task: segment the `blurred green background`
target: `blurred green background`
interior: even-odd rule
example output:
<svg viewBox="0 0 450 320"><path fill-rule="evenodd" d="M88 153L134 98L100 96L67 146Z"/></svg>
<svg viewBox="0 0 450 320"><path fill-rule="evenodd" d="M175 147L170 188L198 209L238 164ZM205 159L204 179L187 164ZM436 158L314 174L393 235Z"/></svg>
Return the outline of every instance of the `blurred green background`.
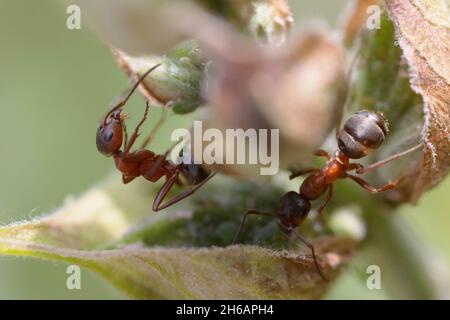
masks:
<svg viewBox="0 0 450 320"><path fill-rule="evenodd" d="M105 44L96 38L84 24L81 30L66 30L66 6L57 1L0 0L0 101L1 107L0 143L2 154L0 161L0 225L49 213L61 204L67 196L79 194L111 171L112 162L98 155L95 146L95 132L99 120L114 97L128 87L129 81L118 68ZM67 299L121 298L120 294L97 276L85 270L82 275L82 290L70 291L66 289L66 265L28 259L0 257L0 299ZM449 195L450 181L424 196L418 206L406 206L401 209L401 213L428 244L450 263L450 199ZM332 26L338 23L345 1L335 0L309 1L293 1L297 19L300 23L310 19L326 19ZM329 298L388 298L384 291L370 291L353 277L351 269L331 292ZM142 98L136 97L132 102L134 110L142 110ZM171 119L172 125L187 120L175 117Z"/></svg>

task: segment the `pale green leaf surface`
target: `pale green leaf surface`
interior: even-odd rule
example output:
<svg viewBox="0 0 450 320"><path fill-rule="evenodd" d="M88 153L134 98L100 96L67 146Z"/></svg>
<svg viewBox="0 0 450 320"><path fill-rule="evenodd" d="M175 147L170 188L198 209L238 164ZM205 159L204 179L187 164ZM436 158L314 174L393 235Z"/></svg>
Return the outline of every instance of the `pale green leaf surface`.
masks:
<svg viewBox="0 0 450 320"><path fill-rule="evenodd" d="M208 298L301 299L319 298L327 291L329 284L321 279L316 270L309 251L304 250L300 252L269 249L255 246L201 247L186 247L190 243L211 243L213 238L201 241L193 238L186 230L194 228L203 222L205 230L213 230L211 218L203 212L195 213L189 207L194 207L196 203L190 201L182 205L184 209L165 214L151 215L148 202L143 199L144 192L151 193L145 185L138 183L123 187L115 179L103 185L93 188L77 199L68 200L65 205L54 214L27 222L0 227L0 255L25 256L75 263L99 274L129 296L135 298L187 298L204 299ZM352 241L336 238L324 238L315 242L316 249L321 253L321 265L328 278L333 279L350 256L353 248ZM151 246L152 235L157 237L158 246ZM210 235L194 232L194 237L203 238ZM182 239L182 247L177 247L177 237ZM225 231L222 221L216 228ZM210 195L208 201L217 201ZM225 218L218 213L217 220ZM236 225L232 224L232 230L236 231Z"/></svg>

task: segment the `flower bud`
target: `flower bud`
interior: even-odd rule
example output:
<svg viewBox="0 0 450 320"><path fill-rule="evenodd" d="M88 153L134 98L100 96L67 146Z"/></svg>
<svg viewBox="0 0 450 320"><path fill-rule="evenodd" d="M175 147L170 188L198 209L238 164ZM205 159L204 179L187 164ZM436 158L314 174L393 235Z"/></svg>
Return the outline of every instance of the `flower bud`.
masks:
<svg viewBox="0 0 450 320"><path fill-rule="evenodd" d="M146 56L134 57L116 49L112 50L119 64L130 77L134 79L138 78L156 64L161 63L160 67L150 74L147 77L139 88L143 95L151 102L162 105L168 105L176 113L182 114L194 111L202 102L200 95L200 90L204 72L205 64L205 60L200 51L199 47L195 41L186 41L181 44L172 50L166 55L161 57L155 56Z"/></svg>

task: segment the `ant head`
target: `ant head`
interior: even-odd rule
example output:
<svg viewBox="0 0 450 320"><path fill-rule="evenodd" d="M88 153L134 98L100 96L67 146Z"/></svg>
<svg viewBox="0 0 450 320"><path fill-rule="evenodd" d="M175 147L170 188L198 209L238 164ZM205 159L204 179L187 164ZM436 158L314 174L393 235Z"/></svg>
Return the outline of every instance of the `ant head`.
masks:
<svg viewBox="0 0 450 320"><path fill-rule="evenodd" d="M123 141L123 130L124 125L123 123L125 116L121 109L120 109L107 115L102 123L97 130L96 143L98 151L104 155L109 157L120 151Z"/></svg>
<svg viewBox="0 0 450 320"><path fill-rule="evenodd" d="M338 139L338 145L340 150L350 159L358 159L364 157L374 150L378 149L385 139L388 133L388 121L381 113L364 110L353 114L345 124L343 129L339 132Z"/></svg>
<svg viewBox="0 0 450 320"><path fill-rule="evenodd" d="M280 202L280 206L278 214L278 222L281 227L284 231L289 232L293 231L296 227L300 226L306 218L310 210L311 206L310 201L305 198L298 193L293 191L287 193L281 198Z"/></svg>

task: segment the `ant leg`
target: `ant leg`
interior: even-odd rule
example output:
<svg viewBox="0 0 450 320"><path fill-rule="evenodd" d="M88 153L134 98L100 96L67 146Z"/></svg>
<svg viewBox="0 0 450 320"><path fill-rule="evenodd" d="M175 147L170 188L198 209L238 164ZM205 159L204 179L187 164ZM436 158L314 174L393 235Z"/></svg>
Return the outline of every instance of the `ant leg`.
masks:
<svg viewBox="0 0 450 320"><path fill-rule="evenodd" d="M327 158L325 159L329 160L331 159L331 156L327 151L320 149L318 151L317 149L314 153L315 156Z"/></svg>
<svg viewBox="0 0 450 320"><path fill-rule="evenodd" d="M356 169L356 173L361 174L363 174L380 167L390 162L398 159L402 157L423 147L423 143L421 143L409 149L402 152L400 152L380 161L366 167L361 166L357 168Z"/></svg>
<svg viewBox="0 0 450 320"><path fill-rule="evenodd" d="M167 108L165 105L159 119L155 125L152 129L148 136L146 137L141 146L141 149L145 149L153 139L158 131L159 131L165 120L167 115Z"/></svg>
<svg viewBox="0 0 450 320"><path fill-rule="evenodd" d="M328 193L326 198L323 204L319 207L318 212L318 216L321 220L322 213L326 207L327 207L331 200L333 196L333 186L331 183L328 187Z"/></svg>
<svg viewBox="0 0 450 320"><path fill-rule="evenodd" d="M361 178L356 176L351 175L347 175L347 178L348 177L357 183L365 189L371 193L376 194L390 190L394 188L401 182L404 180L404 177L396 180L378 188L371 186L368 182Z"/></svg>
<svg viewBox="0 0 450 320"><path fill-rule="evenodd" d="M292 173L289 177L290 180L292 180L298 177L308 174L317 172L321 169L313 168L308 168L310 169L305 169L292 172Z"/></svg>
<svg viewBox="0 0 450 320"><path fill-rule="evenodd" d="M393 155L385 159L379 161L373 164L366 167L364 167L361 165L357 168L356 173L361 174L363 174L373 170L382 166L390 162L398 159L423 147L428 143L432 141L436 141L439 138L443 136L444 135L439 134L418 144L411 148Z"/></svg>
<svg viewBox="0 0 450 320"><path fill-rule="evenodd" d="M294 237L296 238L306 245L311 251L313 260L316 268L320 276L325 282L329 282L329 280L325 277L319 264L315 252L314 246L305 239L300 235L297 233L293 233Z"/></svg>
<svg viewBox="0 0 450 320"><path fill-rule="evenodd" d="M135 128L134 132L133 133L125 147L123 155L124 156L128 155L132 147L136 141L136 140L139 136L139 131L141 126L143 125L147 118L149 111L149 106L148 101L147 103L144 114L141 120Z"/></svg>
<svg viewBox="0 0 450 320"><path fill-rule="evenodd" d="M292 180L298 177L308 174L314 173L320 171L320 169L314 168L307 168L309 169L304 169L292 172L292 173L289 177L290 180ZM326 160L330 160L331 159L331 155L326 151L320 149L316 151L315 150L314 155L320 157L324 157L328 159Z"/></svg>
<svg viewBox="0 0 450 320"><path fill-rule="evenodd" d="M362 164L356 163L350 163L346 171L351 171L356 169L357 172L364 169L364 166Z"/></svg>
<svg viewBox="0 0 450 320"><path fill-rule="evenodd" d="M216 173L211 173L205 180L198 184L186 190L175 196L164 204L161 204L175 183L178 179L179 172L175 174L165 182L163 186L158 193L154 201L152 209L156 212L167 208L186 198L194 193L204 185L212 178L214 177Z"/></svg>
<svg viewBox="0 0 450 320"><path fill-rule="evenodd" d="M317 211L317 215L314 220L315 226L316 226L321 230L323 230L323 212L330 202L333 196L333 185L331 184L327 186L327 190L325 191L328 191L325 201L322 204Z"/></svg>
<svg viewBox="0 0 450 320"><path fill-rule="evenodd" d="M307 168L309 169L304 169L292 172L292 173L289 177L290 180L292 180L298 177L308 174L314 173L320 171L320 169L314 168ZM323 150L316 150L314 154L315 156L324 157L328 159L326 160L330 160L331 158L330 154L327 151Z"/></svg>
<svg viewBox="0 0 450 320"><path fill-rule="evenodd" d="M121 108L125 105L136 90L140 84L144 81L147 76L156 69L161 66L161 64L157 64L144 73L136 82L127 95L115 106L107 113L104 119L105 119L105 125L106 123L106 119L112 114L116 111Z"/></svg>
<svg viewBox="0 0 450 320"><path fill-rule="evenodd" d="M359 60L360 60L361 46L359 46L351 60L349 68L346 75L346 81L342 96L338 101L338 105L334 123L335 135L336 141L340 140L339 139L339 135L342 129L342 118L345 110L348 110L349 105L351 102L351 93L350 86L351 88L352 77L353 71Z"/></svg>
<svg viewBox="0 0 450 320"><path fill-rule="evenodd" d="M232 243L235 244L238 242L241 236L242 231L245 224L246 220L249 215L258 215L263 216L276 217L276 214L264 212L252 209L253 210L248 210L244 216L240 224L238 231L235 236Z"/></svg>
<svg viewBox="0 0 450 320"><path fill-rule="evenodd" d="M176 145L174 145L170 148L162 155L157 156L157 158L152 168L146 175L149 176L153 176L161 167L165 165L167 156L169 155L171 151Z"/></svg>
<svg viewBox="0 0 450 320"><path fill-rule="evenodd" d="M166 159L167 157L176 145L175 143L171 148L170 148L162 155L157 155L151 168L144 176L147 177L153 177L157 172L161 168L166 165L167 161ZM175 172L174 175L178 176L179 172ZM167 181L171 179L169 178L166 182L167 184ZM176 183L179 184L178 182Z"/></svg>
<svg viewBox="0 0 450 320"><path fill-rule="evenodd" d="M160 210L159 206L168 193L171 189L177 180L180 173L177 171L168 179L166 181L161 188L158 193L154 201L153 205L152 210L156 212Z"/></svg>

